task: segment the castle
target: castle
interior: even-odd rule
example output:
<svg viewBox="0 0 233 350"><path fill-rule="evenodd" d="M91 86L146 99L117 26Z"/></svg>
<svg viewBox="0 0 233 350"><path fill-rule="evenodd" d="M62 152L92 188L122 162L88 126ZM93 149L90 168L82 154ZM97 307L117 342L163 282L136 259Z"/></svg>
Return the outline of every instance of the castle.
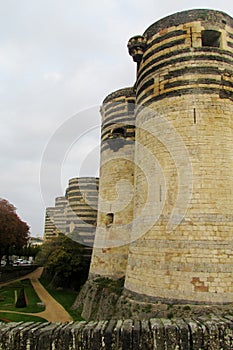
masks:
<svg viewBox="0 0 233 350"><path fill-rule="evenodd" d="M233 19L226 14L215 10L189 10L169 16L151 25L142 36L133 37L128 44L129 52L137 66L137 79L134 87L119 90L106 97L102 105L101 166L99 184L98 213L96 209L98 186L98 178L71 178L65 197L58 197L54 208L47 208L46 231L48 239L62 231L80 236L89 244L94 238L95 218L97 222L89 279L81 292L86 298L85 304L94 310L95 319L103 318L103 308L98 318L97 305L102 296L102 304L108 297L97 288L91 306L88 297L93 292L94 282L124 281L124 293L134 301L149 300L148 306L174 302L207 305L207 315L184 316L185 306L181 307L181 318L171 320L163 318L157 318L129 319L132 315L121 313L121 319L107 319L99 322L74 322L62 325L57 323L12 323L0 325L0 348L15 349L61 348L65 350L73 348L88 349L233 349L233 320L232 313L233 291L232 275L233 251L232 246L233 218L233 173L233 118ZM121 310L126 300L115 304L105 304L106 308ZM225 308L229 302L229 312L218 317L216 310ZM210 312L210 304L214 304L214 316ZM93 226L90 233L88 224Z"/></svg>
<svg viewBox="0 0 233 350"><path fill-rule="evenodd" d="M135 298L143 296L155 301L171 300L181 302L206 303L227 303L233 301L232 267L233 263L232 235L233 229L233 67L233 19L224 13L212 10L190 10L171 15L153 24L141 35L131 38L128 43L129 53L137 65L137 77L134 87L118 90L105 98L102 107L101 165L97 228L90 272L90 277L103 276L115 279L125 276L124 288Z"/></svg>
<svg viewBox="0 0 233 350"><path fill-rule="evenodd" d="M233 43L233 19L227 14L213 10L189 10L171 15L152 24L143 34L131 38L128 43L129 52L137 66L136 85L113 92L106 97L101 108L102 121L101 134L101 155L97 225L90 269L89 280L100 276L116 280L124 278L124 291L133 298L161 302L216 304L233 303L232 267L233 263L232 235L233 229Z"/></svg>

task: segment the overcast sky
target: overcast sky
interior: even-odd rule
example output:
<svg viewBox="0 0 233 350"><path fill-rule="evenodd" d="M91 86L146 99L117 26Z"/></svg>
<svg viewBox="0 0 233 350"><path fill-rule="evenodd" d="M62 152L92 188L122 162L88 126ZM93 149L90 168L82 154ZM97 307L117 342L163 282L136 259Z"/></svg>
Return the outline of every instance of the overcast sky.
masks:
<svg viewBox="0 0 233 350"><path fill-rule="evenodd" d="M155 21L172 13L193 8L209 8L221 10L233 16L233 3L229 1L169 0L158 1L154 0L19 0L0 0L0 114L1 118L0 139L1 152L0 197L7 199L16 206L18 215L30 225L32 236L43 235L45 207L54 205L55 197L63 195L69 178L81 176L98 176L98 151L100 116L98 112L101 102L109 93L122 87L134 85L136 67L127 51L127 40L134 35L141 34Z"/></svg>

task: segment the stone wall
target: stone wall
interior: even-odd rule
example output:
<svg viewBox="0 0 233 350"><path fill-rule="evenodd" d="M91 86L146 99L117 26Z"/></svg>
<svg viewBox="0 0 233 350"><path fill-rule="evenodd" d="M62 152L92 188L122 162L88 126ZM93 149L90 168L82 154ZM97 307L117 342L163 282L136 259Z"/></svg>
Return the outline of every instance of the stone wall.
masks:
<svg viewBox="0 0 233 350"><path fill-rule="evenodd" d="M91 322L87 322L83 321L78 323L62 324L40 323L18 323L0 324L0 350L47 350L51 349L62 350L129 350L133 349L156 350L221 350L226 349L231 350L233 347L233 316L227 316L221 319L211 316L207 319L176 319L172 320L158 319L153 319L141 321L127 320Z"/></svg>

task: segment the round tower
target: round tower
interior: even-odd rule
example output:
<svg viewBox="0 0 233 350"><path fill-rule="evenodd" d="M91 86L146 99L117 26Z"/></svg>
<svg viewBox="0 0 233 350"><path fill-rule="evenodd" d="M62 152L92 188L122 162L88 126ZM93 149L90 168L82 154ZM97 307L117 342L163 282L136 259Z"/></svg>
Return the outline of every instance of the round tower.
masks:
<svg viewBox="0 0 233 350"><path fill-rule="evenodd" d="M90 276L100 275L116 279L125 275L128 253L128 242L133 216L133 193L134 171L134 154L135 122L134 118L135 96L135 92L133 88L125 88L112 93L106 97L101 108L102 121L101 134L101 153L99 194L98 211L97 228L90 271Z"/></svg>
<svg viewBox="0 0 233 350"><path fill-rule="evenodd" d="M66 196L68 203L67 211L66 234L71 238L80 243L83 243L85 246L92 247L93 245L95 235L97 218L98 195L99 185L99 179L94 177L82 177L80 178L73 178L69 180L69 184L66 192Z"/></svg>
<svg viewBox="0 0 233 350"><path fill-rule="evenodd" d="M225 303L233 301L232 267L233 263L233 220L233 94L233 19L222 12L211 10L191 10L172 15L160 20L149 27L143 35L132 38L128 45L130 53L138 65L136 88L136 137L135 162L140 164L145 176L143 182L141 174L135 167L135 195L133 235L137 232L135 241L130 244L128 264L126 274L125 289L136 298L146 296L151 300L203 303ZM143 213L139 223L136 219Z"/></svg>

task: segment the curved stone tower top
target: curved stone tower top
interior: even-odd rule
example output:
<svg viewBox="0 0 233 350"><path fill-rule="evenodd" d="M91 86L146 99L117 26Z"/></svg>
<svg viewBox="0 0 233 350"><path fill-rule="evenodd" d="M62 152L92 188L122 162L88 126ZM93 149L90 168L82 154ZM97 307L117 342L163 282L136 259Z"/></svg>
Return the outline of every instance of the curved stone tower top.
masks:
<svg viewBox="0 0 233 350"><path fill-rule="evenodd" d="M103 101L103 106L108 103L120 98L125 99L136 96L135 95L135 92L133 87L126 87L115 91L106 96L104 100Z"/></svg>
<svg viewBox="0 0 233 350"><path fill-rule="evenodd" d="M133 87L129 87L127 88L123 88L109 94L104 100L100 110L102 118L101 133L101 151L102 157L104 157L103 152L107 149L113 150L114 152L120 150L118 149L128 144L132 144L132 140L134 143L135 129L135 117L134 113L135 105L135 91Z"/></svg>
<svg viewBox="0 0 233 350"><path fill-rule="evenodd" d="M135 36L129 40L128 45L129 53L137 63L137 80L135 85L136 93L136 103L145 106L165 98L188 94L205 93L209 94L216 93L222 98L233 98L232 83L233 39L233 19L228 15L222 12L213 10L190 10L177 13L161 19L148 27L142 36Z"/></svg>
<svg viewBox="0 0 233 350"><path fill-rule="evenodd" d="M135 91L133 87L129 87L127 88L123 88L111 93L105 98L101 107L102 125L102 132L107 128L111 127L114 124L122 124L120 123L126 124L135 125L134 118L135 120L134 114L132 108L134 108L135 102Z"/></svg>
<svg viewBox="0 0 233 350"><path fill-rule="evenodd" d="M233 27L233 19L227 14L221 11L214 10L210 9L195 9L191 10L188 10L176 13L168 16L154 23L147 28L143 35L148 41L152 36L153 36L162 30L173 26L175 27L189 22L200 21L204 24L208 24L210 26L217 25L217 28L224 28L226 24Z"/></svg>

